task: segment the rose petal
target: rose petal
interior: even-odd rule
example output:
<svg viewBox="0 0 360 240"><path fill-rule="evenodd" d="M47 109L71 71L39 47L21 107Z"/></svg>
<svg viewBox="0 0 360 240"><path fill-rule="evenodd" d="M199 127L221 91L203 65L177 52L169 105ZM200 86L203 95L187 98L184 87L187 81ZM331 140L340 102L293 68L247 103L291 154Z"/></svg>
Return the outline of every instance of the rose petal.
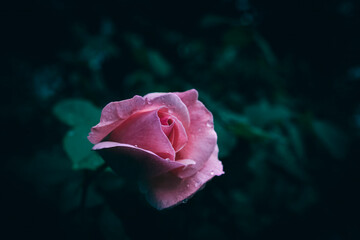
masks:
<svg viewBox="0 0 360 240"><path fill-rule="evenodd" d="M200 169L201 169L209 158L216 144L217 136L213 126L213 116L207 109L198 99L198 92L194 89L183 92L179 92L171 93L177 95L186 106L188 109L190 117L190 127L186 128L188 140L184 148L177 153L176 160L185 159L192 159L197 163L187 168L183 171L179 170L175 172L179 177L184 178L188 177L196 173ZM168 95L167 93L151 93L144 96L148 99L161 99Z"/></svg>
<svg viewBox="0 0 360 240"><path fill-rule="evenodd" d="M163 125L162 123L161 127L163 131L168 138L172 145L175 151L176 152L180 151L186 144L188 140L187 134L185 129L182 123L174 116L169 113L164 111L164 109L160 109L158 112L159 118L160 116L160 121L166 123L170 120L171 120L171 124L169 125Z"/></svg>
<svg viewBox="0 0 360 240"><path fill-rule="evenodd" d="M164 106L168 109L169 113L176 117L183 125L186 129L189 125L190 123L190 118L188 110L186 106L176 94L172 93L152 93L144 96L144 97L148 102L152 106L160 106L158 107Z"/></svg>
<svg viewBox="0 0 360 240"><path fill-rule="evenodd" d="M175 162L181 163L185 165L185 167L196 164L196 162L190 159L181 159L183 160L179 160Z"/></svg>
<svg viewBox="0 0 360 240"><path fill-rule="evenodd" d="M108 134L118 127L121 123L127 119L134 113L143 109L146 104L145 99L139 96L134 96L133 98L121 101L116 102L112 102L106 105L102 111L101 116L100 123L95 126L91 128L91 132L89 134L88 138L91 143L95 144L99 142L105 138Z"/></svg>
<svg viewBox="0 0 360 240"><path fill-rule="evenodd" d="M125 156L129 156L134 158L130 160L135 160L137 164L136 165L137 169L134 171L145 171L145 174L149 177L155 177L168 172L177 168L183 168L192 163L190 162L180 162L168 160L164 159L150 151L132 145L114 142L105 141L107 142L101 142L93 146L93 150L99 151L104 159L114 171L120 175L125 175L122 173L129 171L129 165L126 161L124 164ZM134 174L131 171L130 174Z"/></svg>
<svg viewBox="0 0 360 240"><path fill-rule="evenodd" d="M163 106L165 107L179 119L186 128L190 122L189 112L184 104L176 94L170 93L158 93L160 94L152 93L154 94L149 94L143 97L138 96L134 96L133 98L121 101L112 102L105 106L102 112L101 116L100 123L93 127L90 132L88 138L91 143L96 144L102 140L111 132L116 128L125 120L133 114L139 111L145 110L147 111L151 110L158 109Z"/></svg>
<svg viewBox="0 0 360 240"><path fill-rule="evenodd" d="M179 152L180 150L184 148L188 141L188 137L184 127L178 119L174 118L175 123L173 129L173 130L170 136L172 139L172 144L175 151L175 152Z"/></svg>
<svg viewBox="0 0 360 240"><path fill-rule="evenodd" d="M198 94L197 90L193 89L183 92L175 92L176 95L179 96L183 103L187 106L189 106L195 103L198 99Z"/></svg>
<svg viewBox="0 0 360 240"><path fill-rule="evenodd" d="M148 150L154 153L163 158L168 158L175 161L175 152L169 140L163 131L161 127L161 123L158 114L157 110L146 112L139 112L132 115L113 131L109 136L109 141L128 144L136 146L140 148Z"/></svg>
<svg viewBox="0 0 360 240"><path fill-rule="evenodd" d="M174 175L170 173L164 174L150 180L150 182L146 193L148 201L156 208L160 210L166 208L176 205L189 198L193 195L200 189L204 186L204 184L215 176L219 176L223 174L223 168L222 164L218 159L218 147L216 146L205 166L199 171L191 177L184 179L179 178Z"/></svg>
<svg viewBox="0 0 360 240"><path fill-rule="evenodd" d="M188 142L182 150L178 152L176 156L176 160L185 159L190 159L195 160L196 164L189 167L182 171L179 170L175 173L182 178L186 178L194 174L204 167L204 166L210 157L216 145L217 140L217 136L213 126L213 116L201 102L197 100L198 94L196 90L191 90L181 93L177 93L181 99L187 105L190 115L191 121L191 125L187 130Z"/></svg>

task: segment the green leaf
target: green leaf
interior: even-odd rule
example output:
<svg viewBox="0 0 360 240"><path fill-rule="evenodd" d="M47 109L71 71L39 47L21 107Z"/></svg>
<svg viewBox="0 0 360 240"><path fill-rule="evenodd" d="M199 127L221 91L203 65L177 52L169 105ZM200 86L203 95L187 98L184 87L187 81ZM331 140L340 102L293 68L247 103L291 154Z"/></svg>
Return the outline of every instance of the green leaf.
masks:
<svg viewBox="0 0 360 240"><path fill-rule="evenodd" d="M99 120L101 114L101 110L88 101L83 99L65 99L56 104L53 109L53 112L58 119L68 125L73 126L84 125L88 126L92 126L96 124Z"/></svg>
<svg viewBox="0 0 360 240"><path fill-rule="evenodd" d="M267 139L271 137L271 136L261 129L253 126L246 122L240 122L240 121L234 124L235 125L230 126L230 129L237 135L250 140L261 139Z"/></svg>
<svg viewBox="0 0 360 240"><path fill-rule="evenodd" d="M233 64L237 56L237 51L235 47L233 46L227 46L229 47L225 47L219 55L218 55L215 63L217 68L222 69L226 69L224 68L230 65Z"/></svg>
<svg viewBox="0 0 360 240"><path fill-rule="evenodd" d="M295 157L294 153L289 147L289 146L288 142L277 142L275 146L275 150L276 156L272 158L271 159L271 163L282 169L284 171L290 176L302 181L303 180L307 179L307 177L303 169Z"/></svg>
<svg viewBox="0 0 360 240"><path fill-rule="evenodd" d="M256 150L250 157L247 164L252 173L253 173L257 176L265 176L265 174L263 174L267 171L266 158L268 153L264 147L257 147Z"/></svg>
<svg viewBox="0 0 360 240"><path fill-rule="evenodd" d="M286 128L289 140L296 154L299 159L303 159L305 155L304 146L303 144L301 135L299 130L296 126L296 125L291 123L290 121L285 121L284 124L285 128Z"/></svg>
<svg viewBox="0 0 360 240"><path fill-rule="evenodd" d="M263 139L271 137L266 133L266 132L259 128L250 124L250 123L246 117L230 112L223 112L223 113L222 117L227 124L230 130L235 134L242 137L250 140L259 139Z"/></svg>
<svg viewBox="0 0 360 240"><path fill-rule="evenodd" d="M333 157L339 159L344 158L347 152L348 145L349 141L348 136L342 131L335 126L329 123L323 121L315 120L314 120L312 124L314 132L319 139Z"/></svg>
<svg viewBox="0 0 360 240"><path fill-rule="evenodd" d="M66 134L64 138L63 145L65 150L72 162L72 167L74 170L85 169L89 169L93 170L103 164L104 162L100 156L95 152L91 150L92 144L88 141L87 136L89 132L89 128L86 126L78 126L71 130Z"/></svg>
<svg viewBox="0 0 360 240"><path fill-rule="evenodd" d="M268 42L257 32L255 32L254 35L254 39L257 44L263 53L266 60L270 65L275 65L277 64L277 60L274 53L271 48Z"/></svg>
<svg viewBox="0 0 360 240"><path fill-rule="evenodd" d="M215 118L215 130L218 136L219 154L219 156L220 158L228 156L231 152L231 150L235 147L236 143L236 137L228 130L218 121Z"/></svg>
<svg viewBox="0 0 360 240"><path fill-rule="evenodd" d="M148 58L149 64L152 70L157 74L163 77L169 76L172 70L172 68L171 66L165 58L158 52L153 50L150 50L146 53L148 53Z"/></svg>
<svg viewBox="0 0 360 240"><path fill-rule="evenodd" d="M266 100L261 100L259 103L246 107L244 111L246 116L250 121L251 123L257 125L255 126L263 127L271 123L288 120L288 119L292 117L292 113L289 109L284 106L279 105L275 105L271 106Z"/></svg>

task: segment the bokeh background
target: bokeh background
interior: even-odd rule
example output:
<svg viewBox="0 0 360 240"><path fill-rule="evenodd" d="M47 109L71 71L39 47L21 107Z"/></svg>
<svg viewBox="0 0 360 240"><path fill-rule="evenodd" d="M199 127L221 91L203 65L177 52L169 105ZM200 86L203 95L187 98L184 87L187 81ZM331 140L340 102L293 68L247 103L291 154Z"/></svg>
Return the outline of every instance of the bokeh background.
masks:
<svg viewBox="0 0 360 240"><path fill-rule="evenodd" d="M239 239L360 239L359 209L360 63L360 2L355 0L299 1L236 0L176 1L106 0L99 2L75 0L38 0L34 1L14 1L2 4L0 9L1 35L1 49L2 135L4 142L1 152L1 239ZM91 144L85 139L90 127L99 120L99 110L109 102L157 91L180 91L197 88L201 99L214 115L220 153L226 174L211 181L188 202L168 210L158 211L150 207L134 185L109 170L99 171L103 159L90 150Z"/></svg>

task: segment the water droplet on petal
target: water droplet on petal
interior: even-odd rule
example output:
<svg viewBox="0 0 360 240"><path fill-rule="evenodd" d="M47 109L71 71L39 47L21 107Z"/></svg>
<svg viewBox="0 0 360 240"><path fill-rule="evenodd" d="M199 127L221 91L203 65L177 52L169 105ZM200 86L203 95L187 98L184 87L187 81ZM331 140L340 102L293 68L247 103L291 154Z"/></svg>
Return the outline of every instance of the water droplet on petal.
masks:
<svg viewBox="0 0 360 240"><path fill-rule="evenodd" d="M139 146L135 144L134 146L137 147Z"/></svg>
<svg viewBox="0 0 360 240"><path fill-rule="evenodd" d="M190 184L188 184L185 186L189 188L190 186Z"/></svg>
<svg viewBox="0 0 360 240"><path fill-rule="evenodd" d="M209 127L213 127L213 123L209 121L210 122L207 122L206 126Z"/></svg>
<svg viewBox="0 0 360 240"><path fill-rule="evenodd" d="M170 113L173 113L173 111L174 110L170 109L169 108L168 113L172 114Z"/></svg>
<svg viewBox="0 0 360 240"><path fill-rule="evenodd" d="M214 175L215 174L213 170L212 172L211 170L210 175Z"/></svg>

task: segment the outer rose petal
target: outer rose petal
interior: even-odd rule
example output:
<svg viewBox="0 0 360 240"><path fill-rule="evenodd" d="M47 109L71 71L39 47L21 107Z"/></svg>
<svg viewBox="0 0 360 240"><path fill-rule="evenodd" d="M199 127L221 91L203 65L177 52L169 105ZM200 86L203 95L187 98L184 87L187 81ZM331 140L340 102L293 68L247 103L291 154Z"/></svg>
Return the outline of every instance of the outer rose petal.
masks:
<svg viewBox="0 0 360 240"><path fill-rule="evenodd" d="M91 128L91 132L89 134L88 138L91 143L95 144L99 142L103 139L111 132L115 129L124 121L128 118L134 113L143 109L146 105L146 101L142 97L138 96L134 96L133 98L121 101L113 102L106 105L102 111L100 121L100 123L95 126Z"/></svg>
<svg viewBox="0 0 360 240"><path fill-rule="evenodd" d="M119 125L133 114L140 111L148 111L158 109L162 107L166 107L175 117L179 119L186 129L189 124L190 120L189 113L185 105L176 94L168 93L164 94L160 97L153 98L149 94L144 97L136 96L130 99L125 100L116 102L112 102L105 106L102 111L101 116L100 123L93 127L90 132L88 138L91 143L95 144L99 142L104 139L107 135L117 128Z"/></svg>
<svg viewBox="0 0 360 240"><path fill-rule="evenodd" d="M223 174L223 168L222 164L218 159L218 147L216 146L213 152L203 168L191 177L183 179L179 178L174 175L170 173L164 174L154 178L150 180L147 192L146 193L148 201L156 208L160 210L166 208L170 207L182 202L190 197L200 189L204 186L204 184L215 176L219 176Z"/></svg>
<svg viewBox="0 0 360 240"><path fill-rule="evenodd" d="M160 120L158 116L158 110L153 110L148 112L139 112L134 114L127 119L119 126L109 135L109 141L134 145L139 147L150 151L158 155L163 158L168 158L175 161L175 152L169 140L163 131L161 127Z"/></svg>
<svg viewBox="0 0 360 240"><path fill-rule="evenodd" d="M198 100L198 92L194 89L189 90L184 92L176 92L175 94L180 97L180 98L182 101L187 107L191 105Z"/></svg>
<svg viewBox="0 0 360 240"><path fill-rule="evenodd" d="M197 91L193 89L182 93L176 93L187 106L190 114L191 123L187 131L188 138L188 142L182 150L177 153L176 160L185 159L190 159L195 160L196 164L189 167L182 171L176 171L177 176L182 178L186 178L194 174L204 167L206 163L210 157L216 145L217 140L217 136L213 126L213 116L201 102L196 99L198 99L198 95Z"/></svg>
<svg viewBox="0 0 360 240"><path fill-rule="evenodd" d="M123 173L124 171L128 171L128 167L124 161L124 157L129 156L137 160L138 165L136 171L141 171L141 169L144 171L147 177L155 177L168 172L175 169L179 168L183 168L194 163L190 161L184 161L180 162L167 160L162 158L150 151L136 147L132 145L113 142L105 141L107 142L101 142L93 146L93 150L99 151L103 158L116 173Z"/></svg>

